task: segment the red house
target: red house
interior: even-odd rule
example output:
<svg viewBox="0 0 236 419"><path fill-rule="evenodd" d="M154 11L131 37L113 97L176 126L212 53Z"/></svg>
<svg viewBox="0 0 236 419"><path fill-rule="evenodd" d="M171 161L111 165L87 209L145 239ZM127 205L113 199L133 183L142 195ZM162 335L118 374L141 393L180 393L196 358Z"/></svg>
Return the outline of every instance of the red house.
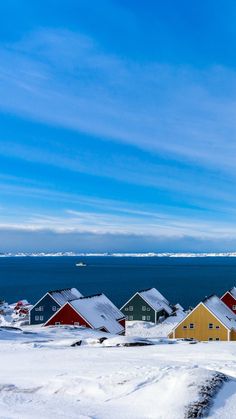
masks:
<svg viewBox="0 0 236 419"><path fill-rule="evenodd" d="M92 296L75 299L67 302L54 314L48 319L44 326L58 325L74 325L86 327L114 334L125 334L125 318L122 312L103 294L98 294Z"/></svg>
<svg viewBox="0 0 236 419"><path fill-rule="evenodd" d="M236 287L232 287L230 290L226 291L224 295L221 298L221 299L236 315Z"/></svg>

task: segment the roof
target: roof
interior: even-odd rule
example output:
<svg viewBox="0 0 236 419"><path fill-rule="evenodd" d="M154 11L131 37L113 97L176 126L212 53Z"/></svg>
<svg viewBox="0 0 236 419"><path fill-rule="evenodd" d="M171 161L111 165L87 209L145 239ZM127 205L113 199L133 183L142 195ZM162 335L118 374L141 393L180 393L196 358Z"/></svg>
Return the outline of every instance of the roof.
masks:
<svg viewBox="0 0 236 419"><path fill-rule="evenodd" d="M155 288L151 288L146 290L140 291L138 293L154 310L158 312L164 309L170 315L173 311L167 299Z"/></svg>
<svg viewBox="0 0 236 419"><path fill-rule="evenodd" d="M236 329L236 316L222 301L218 296L214 295L208 297L201 302L211 311L211 313L216 317L229 329Z"/></svg>
<svg viewBox="0 0 236 419"><path fill-rule="evenodd" d="M63 305L68 301L82 297L82 294L75 288L68 288L59 290L54 290L48 291L48 292L61 307Z"/></svg>
<svg viewBox="0 0 236 419"><path fill-rule="evenodd" d="M118 323L118 320L124 317L123 313L103 294L98 294L91 296L87 297L83 297L72 301L70 301L70 305L86 320L90 323L90 325L96 329L99 329L105 327L108 332L116 334L116 333L120 333L124 330L123 326Z"/></svg>
<svg viewBox="0 0 236 419"><path fill-rule="evenodd" d="M236 298L236 287L232 287L229 291L230 294L235 298Z"/></svg>

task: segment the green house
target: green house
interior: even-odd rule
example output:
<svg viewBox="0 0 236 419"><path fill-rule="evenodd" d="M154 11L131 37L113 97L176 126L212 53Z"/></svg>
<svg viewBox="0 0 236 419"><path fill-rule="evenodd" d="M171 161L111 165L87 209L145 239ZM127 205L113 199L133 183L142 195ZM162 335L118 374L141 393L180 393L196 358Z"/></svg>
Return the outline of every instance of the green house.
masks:
<svg viewBox="0 0 236 419"><path fill-rule="evenodd" d="M122 313L126 316L126 319L131 321L134 320L145 321L149 321L154 323L158 323L173 313L173 309L168 300L155 288L148 289L136 292L121 308Z"/></svg>

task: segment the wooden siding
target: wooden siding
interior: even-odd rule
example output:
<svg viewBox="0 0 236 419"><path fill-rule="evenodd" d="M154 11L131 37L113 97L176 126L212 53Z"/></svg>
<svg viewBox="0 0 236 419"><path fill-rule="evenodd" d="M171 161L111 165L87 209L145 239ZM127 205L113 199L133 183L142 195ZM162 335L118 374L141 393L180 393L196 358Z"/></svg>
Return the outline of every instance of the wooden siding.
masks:
<svg viewBox="0 0 236 419"><path fill-rule="evenodd" d="M67 303L45 324L45 326L56 325L54 324L59 323L62 325L75 325L75 324L86 327L91 328L90 326L76 311Z"/></svg>
<svg viewBox="0 0 236 419"><path fill-rule="evenodd" d="M221 299L228 307L232 311L236 314L236 308L234 311L233 306L236 306L236 299L228 292L222 297L221 298Z"/></svg>
<svg viewBox="0 0 236 419"><path fill-rule="evenodd" d="M137 320L141 321L143 320L153 322L155 322L155 310L154 310L137 294L133 296L133 298L121 309L122 313L126 316L127 320ZM150 319L146 319L149 315ZM147 317L144 320L143 316ZM130 319L132 315L133 319ZM142 309L145 307L145 310Z"/></svg>
<svg viewBox="0 0 236 419"><path fill-rule="evenodd" d="M47 294L31 309L29 317L30 323L31 324L33 325L38 324L42 324L46 322L55 312L53 309L55 306L57 310L61 307L60 306L49 294Z"/></svg>
<svg viewBox="0 0 236 419"><path fill-rule="evenodd" d="M208 310L202 303L191 312L189 316L180 323L176 329L169 334L169 338L192 338L196 339L200 341L208 341L210 337L211 339L216 340L217 337L219 340L226 341L228 340L228 329L212 314ZM213 328L209 330L209 323L213 323ZM190 323L194 324L194 328L190 330Z"/></svg>

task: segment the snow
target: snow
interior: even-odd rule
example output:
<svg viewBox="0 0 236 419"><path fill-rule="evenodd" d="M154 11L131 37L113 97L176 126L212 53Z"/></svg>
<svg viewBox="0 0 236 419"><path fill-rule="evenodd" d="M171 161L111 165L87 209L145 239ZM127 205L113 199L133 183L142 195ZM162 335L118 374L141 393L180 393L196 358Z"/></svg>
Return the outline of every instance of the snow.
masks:
<svg viewBox="0 0 236 419"><path fill-rule="evenodd" d="M232 328L236 330L236 315L215 295L212 296L207 298L202 302L227 328L231 330Z"/></svg>
<svg viewBox="0 0 236 419"><path fill-rule="evenodd" d="M135 257L178 257L182 258L193 257L236 257L236 252L213 252L191 253L175 253L171 252L159 253L154 252L138 253L89 253L73 252L70 251L66 252L41 252L35 253L23 252L13 253L15 252L0 253L0 257L76 257Z"/></svg>
<svg viewBox="0 0 236 419"><path fill-rule="evenodd" d="M230 294L235 298L236 298L236 287L232 287L229 291Z"/></svg>
<svg viewBox="0 0 236 419"><path fill-rule="evenodd" d="M155 288L150 288L152 289L145 290L137 293L154 309L154 310L158 312L164 309L168 314L171 314L173 310L172 309L169 304L168 300L166 300L162 294Z"/></svg>
<svg viewBox="0 0 236 419"><path fill-rule="evenodd" d="M104 327L111 333L120 333L123 331L123 327L116 321L124 317L123 313L103 294L100 294L89 297L84 297L70 302L70 305L86 320L96 329Z"/></svg>
<svg viewBox="0 0 236 419"><path fill-rule="evenodd" d="M21 323L13 322L9 314L1 315L0 335L0 419L50 419L54 417L61 419L111 419L183 419L191 406L201 402L203 391L219 372L226 375L228 380L214 397L209 413L210 419L235 417L236 389L236 342L212 342L191 344L182 340L168 340L167 335L185 314L182 310L177 310L176 315L171 316L159 325L143 322L127 322L127 336L116 336L111 334L75 326L47 327L36 326L11 327ZM132 346L146 343L148 346Z"/></svg>
<svg viewBox="0 0 236 419"><path fill-rule="evenodd" d="M49 291L49 294L56 300L58 304L62 306L63 305L68 301L74 299L82 297L82 294L75 288L69 288L67 289L57 290Z"/></svg>

